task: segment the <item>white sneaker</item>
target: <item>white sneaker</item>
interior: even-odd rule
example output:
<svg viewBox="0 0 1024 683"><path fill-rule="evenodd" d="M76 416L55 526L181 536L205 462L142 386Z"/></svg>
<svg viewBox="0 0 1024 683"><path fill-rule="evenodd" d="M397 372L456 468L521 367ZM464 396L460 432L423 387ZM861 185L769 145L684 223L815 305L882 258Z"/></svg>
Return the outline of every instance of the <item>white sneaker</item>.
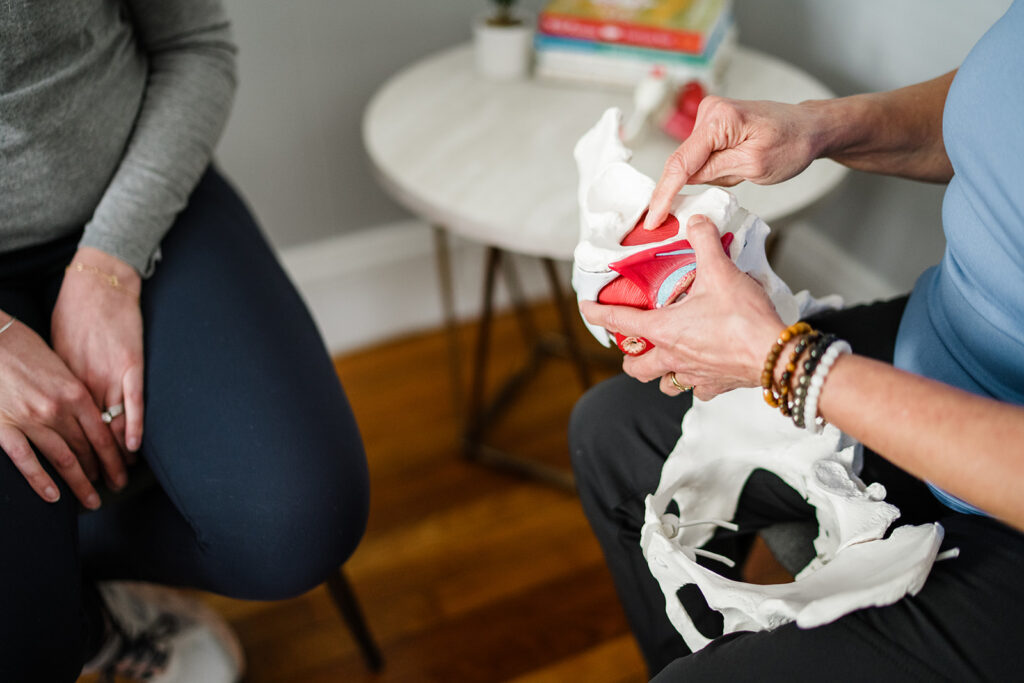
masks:
<svg viewBox="0 0 1024 683"><path fill-rule="evenodd" d="M237 683L244 670L244 655L239 641L227 623L216 612L199 601L172 589L137 582L108 582L98 585L110 622L110 635L100 653L84 668L83 673L99 673L111 680L116 676L155 683Z"/></svg>

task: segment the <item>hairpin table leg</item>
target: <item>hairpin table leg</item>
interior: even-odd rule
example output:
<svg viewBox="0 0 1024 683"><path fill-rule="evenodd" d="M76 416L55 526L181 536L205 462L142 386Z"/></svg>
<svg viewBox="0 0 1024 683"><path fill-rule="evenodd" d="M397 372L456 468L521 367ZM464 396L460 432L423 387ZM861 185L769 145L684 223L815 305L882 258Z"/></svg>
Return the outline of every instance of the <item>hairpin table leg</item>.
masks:
<svg viewBox="0 0 1024 683"><path fill-rule="evenodd" d="M432 228L434 240L436 262L439 279L443 318L447 336L449 361L452 389L452 397L456 416L464 420L467 413L463 391L463 381L459 346L458 331L455 312L450 251L447 232L443 226L435 225Z"/></svg>
<svg viewBox="0 0 1024 683"><path fill-rule="evenodd" d="M554 355L567 356L574 362L582 387L588 387L591 381L586 358L572 330L573 321L554 261L542 258L559 316L562 338L555 344L541 337L526 302L511 255L496 247L487 247L480 316L474 347L468 395L463 394L460 348L454 311L454 296L449 245L443 226L434 226L435 246L445 325L447 331L454 401L462 421L463 453L467 459L515 473L564 489L572 490L574 486L572 475L568 468L555 467L531 458L505 452L484 443L487 430L517 398L528 382L539 370L545 358ZM531 352L528 360L488 396L487 380L497 281L500 275L504 280L525 343Z"/></svg>

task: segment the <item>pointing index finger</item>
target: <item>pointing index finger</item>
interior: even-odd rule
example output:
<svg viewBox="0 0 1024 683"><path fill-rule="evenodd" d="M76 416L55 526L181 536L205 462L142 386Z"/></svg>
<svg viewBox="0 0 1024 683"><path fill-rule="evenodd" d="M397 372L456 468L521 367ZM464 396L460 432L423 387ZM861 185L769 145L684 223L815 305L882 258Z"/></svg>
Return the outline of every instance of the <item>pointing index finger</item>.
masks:
<svg viewBox="0 0 1024 683"><path fill-rule="evenodd" d="M644 229L654 229L664 221L668 214L672 201L696 172L703 167L714 150L711 141L696 128L693 134L674 151L664 166L663 172L653 191L647 216L644 225Z"/></svg>

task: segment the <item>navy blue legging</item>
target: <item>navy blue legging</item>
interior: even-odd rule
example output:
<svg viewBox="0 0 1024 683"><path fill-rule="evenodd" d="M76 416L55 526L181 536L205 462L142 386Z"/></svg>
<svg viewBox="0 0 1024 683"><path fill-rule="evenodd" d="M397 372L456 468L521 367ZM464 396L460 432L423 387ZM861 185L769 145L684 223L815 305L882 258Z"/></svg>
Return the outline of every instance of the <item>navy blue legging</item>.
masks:
<svg viewBox="0 0 1024 683"><path fill-rule="evenodd" d="M146 389L144 438L140 453L159 484L84 515L63 481L59 503L47 504L34 493L6 456L0 459L0 680L74 680L99 641L101 620L95 580L132 579L199 588L238 598L273 600L297 595L320 583L350 556L364 532L368 509L368 470L358 428L327 353L307 311L236 192L212 169L201 180L162 245L163 258L152 277L143 284L141 302L145 327ZM66 266L75 252L78 234L58 242L0 255L0 306L49 340L49 320Z"/></svg>

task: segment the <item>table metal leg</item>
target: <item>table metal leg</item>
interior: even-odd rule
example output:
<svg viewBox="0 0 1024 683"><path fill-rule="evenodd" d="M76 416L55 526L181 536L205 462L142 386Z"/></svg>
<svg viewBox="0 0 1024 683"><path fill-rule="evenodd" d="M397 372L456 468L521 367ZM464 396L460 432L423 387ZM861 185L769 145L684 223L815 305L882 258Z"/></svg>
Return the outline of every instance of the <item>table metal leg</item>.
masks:
<svg viewBox="0 0 1024 683"><path fill-rule="evenodd" d="M537 330L532 317L528 309L514 260L514 255L503 252L504 263L501 267L503 273L511 304L515 313L525 344L530 345L535 343L538 337Z"/></svg>
<svg viewBox="0 0 1024 683"><path fill-rule="evenodd" d="M567 299L560 282L555 261L549 258L543 258L542 262L548 277L553 297L559 317L562 333L564 337L566 350L576 369L581 386L585 390L592 386L592 380L590 370L573 328L573 318L574 312L569 310Z"/></svg>
<svg viewBox="0 0 1024 683"><path fill-rule="evenodd" d="M473 356L468 400L463 413L463 456L470 460L522 475L567 490L575 489L570 471L497 449L483 442L487 430L519 395L529 380L540 368L545 358L553 353L552 347L541 339L526 302L510 255L497 248L488 247L486 255L481 311ZM524 341L531 352L528 360L487 398L487 375L497 282L500 270L506 284ZM450 360L454 369L460 361L454 321L450 269L446 238L437 230L438 268L444 270L441 279L446 321L449 332ZM571 319L563 301L559 301L563 330L570 330ZM552 280L553 296L562 297L562 291L556 280ZM453 369L453 382L461 379ZM552 261L550 273L557 277Z"/></svg>
<svg viewBox="0 0 1024 683"><path fill-rule="evenodd" d="M485 426L485 413L488 412L484 402L491 326L493 315L493 304L495 283L502 256L501 250L491 247L487 249L482 302L472 369L470 396L464 428L464 441L465 455L471 459L476 457L476 447Z"/></svg>
<svg viewBox="0 0 1024 683"><path fill-rule="evenodd" d="M458 330L456 321L449 242L447 232L443 226L432 225L434 239L435 255L440 287L442 310L447 337L452 389L452 397L456 416L464 420L467 414L463 393L463 382L459 347Z"/></svg>

